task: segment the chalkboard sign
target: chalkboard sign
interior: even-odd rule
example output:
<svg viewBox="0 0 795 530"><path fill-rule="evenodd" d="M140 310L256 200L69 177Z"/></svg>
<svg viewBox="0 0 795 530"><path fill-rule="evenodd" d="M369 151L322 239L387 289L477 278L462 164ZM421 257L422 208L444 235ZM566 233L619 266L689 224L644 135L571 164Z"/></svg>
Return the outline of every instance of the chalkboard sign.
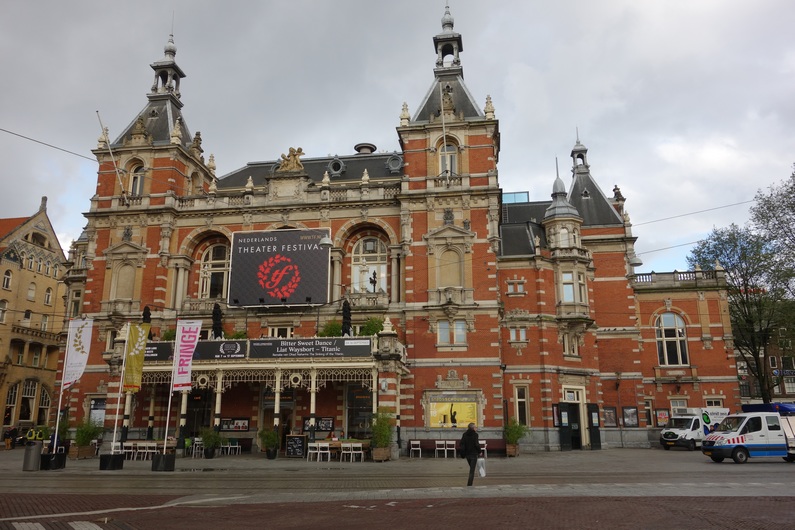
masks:
<svg viewBox="0 0 795 530"><path fill-rule="evenodd" d="M304 435L286 435L286 444L285 453L287 457L300 458L305 457L306 451L306 441L307 437Z"/></svg>

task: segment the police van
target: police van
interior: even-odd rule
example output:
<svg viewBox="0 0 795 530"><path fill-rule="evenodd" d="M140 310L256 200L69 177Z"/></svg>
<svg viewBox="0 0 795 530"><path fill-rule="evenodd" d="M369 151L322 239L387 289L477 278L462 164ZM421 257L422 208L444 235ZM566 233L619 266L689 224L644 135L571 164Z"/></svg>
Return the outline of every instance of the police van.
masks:
<svg viewBox="0 0 795 530"><path fill-rule="evenodd" d="M721 462L726 458L731 458L737 463L744 463L751 457L781 457L788 462L795 462L795 404L787 403L771 403L766 404L742 405L742 413L729 415L721 422L714 432L707 436L702 445L702 453L716 462Z"/></svg>

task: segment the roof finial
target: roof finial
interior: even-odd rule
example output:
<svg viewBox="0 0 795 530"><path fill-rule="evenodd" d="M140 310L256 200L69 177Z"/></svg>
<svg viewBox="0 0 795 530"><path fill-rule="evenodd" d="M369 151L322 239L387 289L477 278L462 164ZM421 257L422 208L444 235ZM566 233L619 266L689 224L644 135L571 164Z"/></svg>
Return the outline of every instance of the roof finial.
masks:
<svg viewBox="0 0 795 530"><path fill-rule="evenodd" d="M443 32L452 33L454 26L454 20L450 12L449 5L446 3L444 17L443 15L442 20L441 19Z"/></svg>
<svg viewBox="0 0 795 530"><path fill-rule="evenodd" d="M555 159L556 171L556 177L559 178L559 171L558 162L558 158L556 155Z"/></svg>
<svg viewBox="0 0 795 530"><path fill-rule="evenodd" d="M578 127L575 127L576 133L576 143L578 144L580 143Z"/></svg>

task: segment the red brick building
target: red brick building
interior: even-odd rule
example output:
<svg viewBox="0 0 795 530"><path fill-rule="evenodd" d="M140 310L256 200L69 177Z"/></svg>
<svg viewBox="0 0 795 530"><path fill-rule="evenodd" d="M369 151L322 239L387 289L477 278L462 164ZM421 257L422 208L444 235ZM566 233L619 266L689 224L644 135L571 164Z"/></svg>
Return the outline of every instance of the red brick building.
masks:
<svg viewBox="0 0 795 530"><path fill-rule="evenodd" d="M407 439L458 438L468 422L477 422L483 439L501 439L504 424L513 417L531 428L522 446L549 450L657 443L649 428L658 426L672 406L739 405L739 390L721 272L636 274L635 239L619 188L606 197L591 174L585 147L578 139L572 151L572 179L568 188L560 177L550 184L551 198L530 202L528 193L504 193L499 184L500 129L494 106L488 95L479 104L464 84L460 54L464 42L447 10L433 42L437 56L430 89L411 114L406 103L399 115L400 152L378 153L372 144L358 144L353 155L315 158L297 148L217 177L212 155L205 161L200 133L190 134L180 98L182 71L175 62L176 47L170 39L163 59L152 64L156 78L144 109L114 141L102 137L95 151L99 164L96 196L92 197L85 232L71 249L68 277L72 315L93 318L94 334L87 371L70 394L71 416L103 418L108 429L124 421L126 436L162 436L170 416L169 435L178 420L186 436L209 424L247 440L265 425L326 436L329 431L367 437L371 412L385 406L398 414L395 438L405 451ZM127 323L139 322L148 307L154 339L169 339L178 319L200 319L207 339L214 322L233 340L201 342L193 363L192 390L174 396L172 412L166 413L171 376L170 345L155 340L144 370L142 390L119 399L119 374ZM264 287L236 285L245 258L233 242L244 233L248 241L285 241L289 234L305 234L315 268L302 270L301 282L321 281L323 287L299 296L299 280L271 300ZM372 319L385 319L385 331L365 342L296 342L313 337L331 321L348 319L355 332ZM290 348L299 353L288 358L278 352ZM259 252L272 243L258 243L250 251ZM212 319L216 304L222 317Z"/></svg>

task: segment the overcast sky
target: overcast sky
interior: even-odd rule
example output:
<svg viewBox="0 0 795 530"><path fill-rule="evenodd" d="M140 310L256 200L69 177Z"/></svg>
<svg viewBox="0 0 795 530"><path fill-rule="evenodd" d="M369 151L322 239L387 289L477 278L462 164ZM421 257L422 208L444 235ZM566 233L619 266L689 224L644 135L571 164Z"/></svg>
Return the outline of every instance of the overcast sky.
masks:
<svg viewBox="0 0 795 530"><path fill-rule="evenodd" d="M462 66L469 90L481 107L491 94L501 132L499 176L503 191L529 191L531 200L548 200L554 183L556 156L568 189L576 129L588 152L592 174L609 197L615 184L622 189L638 241L635 247L644 263L639 272L684 270L690 245L714 228L747 221L749 204L757 190L788 178L794 161L795 3L790 0L635 0L503 1L449 0L456 30L463 38ZM48 1L5 2L0 23L0 70L3 74L0 128L89 157L100 133L96 110L115 139L145 106L154 75L149 65L161 58L173 24L177 63L187 75L181 85L183 109L190 132L201 131L205 155L215 154L219 177L252 161L276 159L291 146L301 146L308 157L353 153L355 143L370 142L387 151L400 149L395 131L404 100L413 115L432 82L435 53L432 37L440 32L445 0L137 1ZM79 236L96 182L96 162L0 131L0 218L35 214L43 194L48 196L48 212L66 252L72 239Z"/></svg>

